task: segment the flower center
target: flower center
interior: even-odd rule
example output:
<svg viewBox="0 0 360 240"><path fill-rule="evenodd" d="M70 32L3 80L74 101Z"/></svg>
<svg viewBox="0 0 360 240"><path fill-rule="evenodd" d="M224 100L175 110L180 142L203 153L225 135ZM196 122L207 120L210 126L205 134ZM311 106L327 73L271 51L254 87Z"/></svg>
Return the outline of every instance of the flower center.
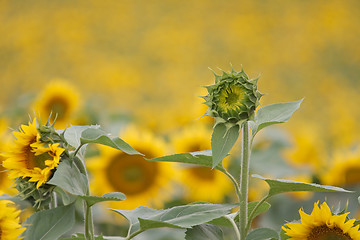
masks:
<svg viewBox="0 0 360 240"><path fill-rule="evenodd" d="M339 227L329 228L328 226L324 225L313 228L307 239L310 240L352 240L352 238L346 233L345 235L342 230L343 229L337 228Z"/></svg>
<svg viewBox="0 0 360 240"><path fill-rule="evenodd" d="M351 185L360 183L360 168L358 167L353 167L348 169L347 168L345 175L345 184L347 185Z"/></svg>
<svg viewBox="0 0 360 240"><path fill-rule="evenodd" d="M146 161L143 157L136 155L129 155L124 153L120 153L113 158L106 170L108 179L110 183L116 191L122 192L127 195L135 195L145 191L151 187L155 181L156 177L158 173L158 163L154 162L150 162ZM147 158L151 156L145 154Z"/></svg>
<svg viewBox="0 0 360 240"><path fill-rule="evenodd" d="M52 118L52 120L54 120L56 113L58 119L62 119L66 114L68 108L68 104L61 98L58 97L51 99L47 105L46 104L46 108L49 113L51 112L53 113Z"/></svg>
<svg viewBox="0 0 360 240"><path fill-rule="evenodd" d="M210 181L214 180L215 176L214 171L207 167L194 167L189 169L189 171L197 178L203 180Z"/></svg>
<svg viewBox="0 0 360 240"><path fill-rule="evenodd" d="M224 88L220 91L219 102L219 106L223 111L236 110L242 105L241 101L243 100L244 96L244 90L239 86L229 86L231 87Z"/></svg>
<svg viewBox="0 0 360 240"><path fill-rule="evenodd" d="M44 153L40 155L37 156L36 157L34 152L32 152L33 148L29 145L30 146L27 146L25 150L26 160L26 165L27 169L33 169L36 167L42 169L46 168L45 161L47 160L51 160L52 158L48 153Z"/></svg>

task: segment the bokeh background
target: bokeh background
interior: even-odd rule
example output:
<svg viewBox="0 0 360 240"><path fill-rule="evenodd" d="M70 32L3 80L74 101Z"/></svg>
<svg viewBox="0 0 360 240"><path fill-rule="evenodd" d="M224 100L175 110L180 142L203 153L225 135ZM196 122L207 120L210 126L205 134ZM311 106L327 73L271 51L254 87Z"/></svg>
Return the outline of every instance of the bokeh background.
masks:
<svg viewBox="0 0 360 240"><path fill-rule="evenodd" d="M359 90L360 84L360 2L356 0L332 0L304 1L300 0L212 1L180 1L176 0L162 1L67 1L5 1L0 1L0 109L3 140L9 138L8 128L17 129L20 123L26 123L29 115L40 114L45 121L50 111L58 112L58 127L62 128L74 124L100 124L103 128L116 134L128 125L149 132L171 146L164 153L194 150L195 147L181 148L185 143L175 139L199 133L179 133L200 127L192 127L198 123L209 131L201 134L206 140L196 137L198 141L196 150L208 149L208 143L202 145L211 135L211 119L205 118L195 120L206 112L199 95L205 95L206 91L201 86L212 84L214 79L211 69L221 75L219 68L229 71L231 63L236 70L243 68L251 78L260 77L258 90L266 94L262 99L262 105L305 99L301 107L289 122L279 127L274 127L260 135L255 143L251 171L270 177L278 177L355 188L360 182L360 130ZM257 224L276 227L297 217L299 207L311 207L315 200L325 200L323 195L300 194L276 199L273 210ZM345 203L349 199L353 217L358 209L355 195L326 195L327 200ZM257 200L266 188L254 180L251 197ZM230 192L222 191L223 196L214 201L231 201L235 199ZM183 192L172 194L173 204L186 202L182 197ZM238 163L238 152L234 151L230 165ZM203 193L203 199L208 201L213 192Z"/></svg>

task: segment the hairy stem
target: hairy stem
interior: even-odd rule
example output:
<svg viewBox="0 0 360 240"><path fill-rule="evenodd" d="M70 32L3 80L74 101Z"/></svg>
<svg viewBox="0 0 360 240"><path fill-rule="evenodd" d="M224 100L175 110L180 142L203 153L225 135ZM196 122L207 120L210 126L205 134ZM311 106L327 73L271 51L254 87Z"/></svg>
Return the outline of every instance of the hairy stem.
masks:
<svg viewBox="0 0 360 240"><path fill-rule="evenodd" d="M230 222L232 225L236 234L238 240L240 240L240 233L238 228L234 220L235 219L230 218L232 217L226 216L225 216Z"/></svg>
<svg viewBox="0 0 360 240"><path fill-rule="evenodd" d="M246 227L248 220L248 194L249 176L250 154L250 145L251 141L250 136L250 131L248 121L243 123L242 140L242 148L241 163L240 186L240 191L241 195L239 213L239 219L240 239L245 240L247 233Z"/></svg>
<svg viewBox="0 0 360 240"><path fill-rule="evenodd" d="M265 197L258 202L251 212L249 216L248 221L246 227L246 232L248 232L251 226L252 221L257 210L257 209L271 196L267 195Z"/></svg>
<svg viewBox="0 0 360 240"><path fill-rule="evenodd" d="M224 168L225 170L223 173L231 180L235 188L238 199L240 202L241 196L240 189L238 184L235 178Z"/></svg>

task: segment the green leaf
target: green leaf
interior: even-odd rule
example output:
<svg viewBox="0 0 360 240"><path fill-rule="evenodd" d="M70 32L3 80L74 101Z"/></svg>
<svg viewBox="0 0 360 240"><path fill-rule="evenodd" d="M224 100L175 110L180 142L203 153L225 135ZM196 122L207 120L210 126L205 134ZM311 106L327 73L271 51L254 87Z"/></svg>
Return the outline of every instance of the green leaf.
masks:
<svg viewBox="0 0 360 240"><path fill-rule="evenodd" d="M278 233L274 230L269 228L259 228L255 230L254 230L247 235L246 240L261 240L274 239L278 239L279 237Z"/></svg>
<svg viewBox="0 0 360 240"><path fill-rule="evenodd" d="M124 141L118 137L110 137L109 134L104 131L100 129L88 128L90 129L87 129L82 132L80 140L81 144L94 143L105 145L122 151L128 154L132 155L136 154L143 155L137 151Z"/></svg>
<svg viewBox="0 0 360 240"><path fill-rule="evenodd" d="M89 126L72 126L66 129L62 130L60 130L59 134L63 133L64 131L64 137L67 142L68 143L75 148L79 147L81 144L80 140L82 132L88 129L99 129L100 126L98 125L93 125Z"/></svg>
<svg viewBox="0 0 360 240"><path fill-rule="evenodd" d="M287 192L301 191L322 192L341 192L350 193L351 191L346 190L342 188L332 186L322 185L310 183L304 183L290 180L276 179L277 180L267 179L262 177L258 175L252 175L252 176L263 180L266 181L270 188L269 190L268 197L272 196L276 194Z"/></svg>
<svg viewBox="0 0 360 240"><path fill-rule="evenodd" d="M222 240L223 238L223 231L218 227L213 225L205 224L200 224L202 225L195 226L190 229L187 229L185 239L188 240L207 240L211 239Z"/></svg>
<svg viewBox="0 0 360 240"><path fill-rule="evenodd" d="M231 209L237 206L233 204L192 204L194 205L177 206L172 208L161 210L156 210L141 206L133 210L121 210L111 209L115 212L120 214L130 221L131 233L144 231L148 229L155 228L163 227L180 228L188 228L208 222L214 219L225 215L229 213Z"/></svg>
<svg viewBox="0 0 360 240"><path fill-rule="evenodd" d="M283 123L288 121L294 112L299 108L301 103L302 103L303 99L301 99L301 100L293 102L283 103L279 103L265 106L259 109L256 114L255 119L255 124L251 123L250 125L252 129L253 135L254 137L257 132L258 132L265 127L275 124Z"/></svg>
<svg viewBox="0 0 360 240"><path fill-rule="evenodd" d="M189 164L195 164L207 167L212 167L213 160L212 159L212 154L211 150L207 150L203 151L194 152L186 153L182 153L165 156L146 160L151 161L172 162L186 163ZM225 170L220 162L215 168L220 171L225 172Z"/></svg>
<svg viewBox="0 0 360 240"><path fill-rule="evenodd" d="M70 205L58 207L56 208L37 212L32 215L25 221L24 226L26 227L26 231L23 234L25 240L35 240L33 239L42 240L52 240L57 239L67 232L71 230L74 225L75 221L75 208L74 204L70 204Z"/></svg>
<svg viewBox="0 0 360 240"><path fill-rule="evenodd" d="M108 201L122 201L126 199L126 197L123 193L119 192L109 192L111 193L107 193L100 197L98 196L79 196L87 202L89 206L91 206L99 202Z"/></svg>
<svg viewBox="0 0 360 240"><path fill-rule="evenodd" d="M62 189L74 195L86 195L88 187L88 184L86 176L80 172L76 165L71 163L68 161L61 161L56 169L54 176L52 177L48 183L57 186Z"/></svg>
<svg viewBox="0 0 360 240"><path fill-rule="evenodd" d="M217 124L214 129L212 134L211 143L211 144L213 159L212 167L214 168L215 167L226 157L238 138L239 134L239 126L237 125L233 126L228 129L225 124Z"/></svg>
<svg viewBox="0 0 360 240"><path fill-rule="evenodd" d="M61 188L59 187L55 187L54 190L58 195L59 196L60 196L64 205L67 205L71 204L71 203L76 201L77 197L78 196L75 196L66 192Z"/></svg>

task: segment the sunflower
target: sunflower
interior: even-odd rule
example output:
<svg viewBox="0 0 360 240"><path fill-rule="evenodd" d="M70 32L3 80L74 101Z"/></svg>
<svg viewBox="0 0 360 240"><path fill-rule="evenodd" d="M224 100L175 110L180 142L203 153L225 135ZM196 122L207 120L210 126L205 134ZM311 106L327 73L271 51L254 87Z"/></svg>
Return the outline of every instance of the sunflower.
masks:
<svg viewBox="0 0 360 240"><path fill-rule="evenodd" d="M20 218L19 217L20 211L18 210L13 206L15 204L11 201L5 200L0 200L0 239L3 240L11 240L18 239L19 235L26 229L20 227L22 226L19 223Z"/></svg>
<svg viewBox="0 0 360 240"><path fill-rule="evenodd" d="M223 173L217 170L207 167L188 165L180 169L179 176L180 182L184 184L185 188L185 198L189 201L199 201L222 202L225 195L232 191L232 184ZM176 152L178 153L199 151L211 149L210 142L211 131L203 125L197 124L189 127L178 133L172 137L172 142Z"/></svg>
<svg viewBox="0 0 360 240"><path fill-rule="evenodd" d="M34 103L34 108L36 112L40 114L41 117L46 118L52 113L52 121L57 115L55 126L59 128L63 128L67 126L73 118L74 112L75 114L80 105L80 97L78 91L74 87L64 80L57 79L50 82L43 90L38 96Z"/></svg>
<svg viewBox="0 0 360 240"><path fill-rule="evenodd" d="M359 150L348 152L336 152L334 155L333 160L329 168L320 178L323 184L330 185L340 186L344 186L359 185L360 183L360 148Z"/></svg>
<svg viewBox="0 0 360 240"><path fill-rule="evenodd" d="M121 202L114 202L110 203L112 207L122 209L133 209L141 205L152 207L162 207L164 202L170 199L170 195L172 191L170 181L174 173L171 163L149 162L139 155L130 155L112 148L100 146L100 155L89 160L87 165L93 177L91 180L92 191L98 195L104 194L108 192L121 192L125 194L127 199ZM165 154L166 146L162 140L154 137L150 132L140 131L133 127L129 127L121 137L138 151L144 154L146 158L150 158L159 157Z"/></svg>
<svg viewBox="0 0 360 240"><path fill-rule="evenodd" d="M16 189L11 187L13 185L12 181L8 178L6 171L6 170L2 165L5 158L4 157L0 155L0 195L1 195L5 193L10 195L14 195L17 193ZM8 147L10 139L10 134L8 134L7 127L8 129L8 124L6 120L4 119L0 119L0 152L4 152Z"/></svg>
<svg viewBox="0 0 360 240"><path fill-rule="evenodd" d="M284 151L284 157L289 163L295 167L310 167L310 169L316 172L320 172L326 165L327 154L320 138L316 133L316 129L308 126L299 126L295 131L295 128L292 132L294 136L294 140L293 147Z"/></svg>
<svg viewBox="0 0 360 240"><path fill-rule="evenodd" d="M288 223L282 228L287 236L291 237L290 240L325 240L329 239L344 240L356 240L360 239L359 225L354 226L355 219L347 220L348 213L343 214L339 215L334 215L331 211L326 202L322 203L319 208L319 202L314 203L314 208L311 214L309 215L305 213L300 209L299 211L301 218L301 223Z"/></svg>
<svg viewBox="0 0 360 240"><path fill-rule="evenodd" d="M58 166L60 159L60 155L63 153L64 149L59 147L59 143L46 145L40 141L40 136L37 127L36 119L35 119L27 125L22 125L19 132L13 132L16 138L13 145L9 147L8 151L1 155L6 158L3 162L3 166L8 170L9 178L13 179L20 178L28 178L28 182L37 182L36 188L38 188L42 185L47 182L52 173L53 169Z"/></svg>

